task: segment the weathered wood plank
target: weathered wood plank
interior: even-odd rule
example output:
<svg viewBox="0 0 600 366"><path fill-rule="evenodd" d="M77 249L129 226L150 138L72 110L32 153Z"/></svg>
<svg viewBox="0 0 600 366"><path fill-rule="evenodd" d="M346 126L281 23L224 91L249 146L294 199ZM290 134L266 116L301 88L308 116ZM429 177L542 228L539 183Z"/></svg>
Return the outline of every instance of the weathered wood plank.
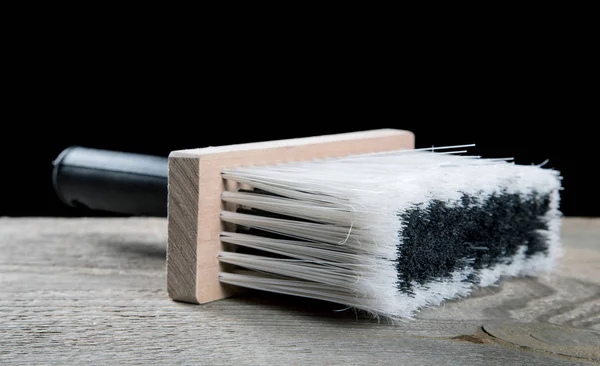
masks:
<svg viewBox="0 0 600 366"><path fill-rule="evenodd" d="M417 320L393 325L363 318L334 304L256 292L203 305L184 304L170 300L166 292L165 265L167 222L162 219L32 219L0 218L0 362L14 364L70 364L80 362L100 364L149 363L180 364L362 364L576 364L593 362L512 347L476 336L484 324L503 324L510 320L550 323L599 331L600 324L600 219L565 219L563 234L566 250L555 273L537 278L511 280L496 288L478 290L473 296L422 312Z"/></svg>

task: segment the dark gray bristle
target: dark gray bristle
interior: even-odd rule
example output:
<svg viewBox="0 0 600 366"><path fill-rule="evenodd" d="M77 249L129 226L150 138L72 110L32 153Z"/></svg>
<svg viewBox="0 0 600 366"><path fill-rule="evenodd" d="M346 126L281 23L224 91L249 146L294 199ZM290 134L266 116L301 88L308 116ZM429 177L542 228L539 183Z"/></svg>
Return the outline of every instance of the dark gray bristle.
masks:
<svg viewBox="0 0 600 366"><path fill-rule="evenodd" d="M549 210L550 196L535 193L525 198L516 194L502 192L490 196L482 201L477 197L465 194L460 202L452 205L439 200L430 201L426 206L417 206L398 214L403 223L401 234L402 244L398 246L398 287L402 292L410 293L414 283L423 285L432 280L451 277L452 273L470 265L475 271L468 280L476 282L477 270L501 263L508 263L522 245L527 247L525 254L528 258L534 254L547 251L547 241L538 230L548 228L543 216Z"/></svg>

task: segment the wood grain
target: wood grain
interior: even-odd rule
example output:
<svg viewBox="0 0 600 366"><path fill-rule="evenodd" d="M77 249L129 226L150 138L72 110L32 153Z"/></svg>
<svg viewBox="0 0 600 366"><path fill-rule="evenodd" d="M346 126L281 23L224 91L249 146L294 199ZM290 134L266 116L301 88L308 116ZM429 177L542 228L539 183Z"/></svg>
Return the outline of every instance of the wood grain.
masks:
<svg viewBox="0 0 600 366"><path fill-rule="evenodd" d="M167 278L169 295L176 300L201 304L231 296L236 293L234 287L219 282L218 275L224 265L219 262L218 253L226 248L220 241L220 233L226 228L220 219L220 213L226 206L221 199L221 194L225 189L236 190L236 185L232 182L226 187L221 175L221 169L242 166L252 166L359 154L414 148L414 134L408 131L391 129L374 130L292 139L174 151L169 154L169 184L168 243Z"/></svg>
<svg viewBox="0 0 600 366"><path fill-rule="evenodd" d="M600 219L566 218L563 227L565 253L554 274L506 281L500 287L479 290L471 297L421 312L417 320L394 324L368 319L334 304L279 295L253 292L202 305L197 305L172 301L167 294L165 268L166 263L167 221L162 219L131 218L127 219L50 219L2 218L0 222L0 364L135 364L268 365L272 364L359 365L445 365L452 364L475 365L499 364L560 365L597 364L592 361L515 347L478 336L484 324L505 324L511 321L536 322L600 331Z"/></svg>
<svg viewBox="0 0 600 366"><path fill-rule="evenodd" d="M168 215L171 222L168 226L167 279L167 292L171 298L188 302L196 302L197 253L196 249L198 233L199 171L199 162L195 159L170 159L169 164L168 195Z"/></svg>

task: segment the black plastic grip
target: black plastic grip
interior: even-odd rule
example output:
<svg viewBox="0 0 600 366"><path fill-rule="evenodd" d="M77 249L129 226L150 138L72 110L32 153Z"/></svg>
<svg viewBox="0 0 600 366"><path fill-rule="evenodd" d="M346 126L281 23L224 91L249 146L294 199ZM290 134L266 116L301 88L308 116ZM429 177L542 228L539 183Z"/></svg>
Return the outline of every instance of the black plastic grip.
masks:
<svg viewBox="0 0 600 366"><path fill-rule="evenodd" d="M56 193L61 201L69 206L76 207L84 206L92 210L103 211L138 216L167 217L168 158L164 157L72 146L62 151L53 163L53 185Z"/></svg>

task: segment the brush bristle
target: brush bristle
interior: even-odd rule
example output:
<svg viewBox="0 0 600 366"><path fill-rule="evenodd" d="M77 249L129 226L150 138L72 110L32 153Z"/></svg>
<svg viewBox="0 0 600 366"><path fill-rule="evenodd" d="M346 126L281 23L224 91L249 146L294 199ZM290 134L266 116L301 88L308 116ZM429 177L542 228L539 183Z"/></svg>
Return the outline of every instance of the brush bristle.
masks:
<svg viewBox="0 0 600 366"><path fill-rule="evenodd" d="M420 308L438 305L446 300L469 295L473 288L497 284L501 278L535 274L550 270L560 251L559 233L560 213L558 209L561 177L557 171L536 166L516 165L504 159L486 159L461 155L465 151L439 150L408 150L284 164L223 170L222 177L249 186L254 190L223 193L222 200L238 206L237 212L222 211L221 220L238 225L236 232L223 232L220 240L234 246L235 250L220 253L219 260L242 270L220 273L221 282L249 288L326 300L389 318L411 318Z"/></svg>

